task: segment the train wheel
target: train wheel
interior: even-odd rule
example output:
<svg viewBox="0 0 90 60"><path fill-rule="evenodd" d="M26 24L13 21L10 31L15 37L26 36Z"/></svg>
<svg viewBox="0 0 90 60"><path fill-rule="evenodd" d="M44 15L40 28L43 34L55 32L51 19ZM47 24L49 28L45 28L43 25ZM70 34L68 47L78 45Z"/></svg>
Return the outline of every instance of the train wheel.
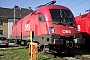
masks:
<svg viewBox="0 0 90 60"><path fill-rule="evenodd" d="M41 45L41 49L40 47L41 51L42 51L46 53L50 53L50 51L49 47L46 46L48 45L43 45L42 47Z"/></svg>
<svg viewBox="0 0 90 60"><path fill-rule="evenodd" d="M25 41L23 39L21 42L21 45L26 45Z"/></svg>

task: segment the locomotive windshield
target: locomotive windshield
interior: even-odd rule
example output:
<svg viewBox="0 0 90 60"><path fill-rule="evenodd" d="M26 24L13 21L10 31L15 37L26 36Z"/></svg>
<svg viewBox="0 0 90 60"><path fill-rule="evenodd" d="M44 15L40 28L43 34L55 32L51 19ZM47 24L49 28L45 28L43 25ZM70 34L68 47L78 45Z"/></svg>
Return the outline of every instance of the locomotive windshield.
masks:
<svg viewBox="0 0 90 60"><path fill-rule="evenodd" d="M71 10L66 10L54 9L50 9L51 16L52 18L52 22L55 24L65 24L63 25L72 24L73 25L75 23L73 19L73 17L70 11Z"/></svg>

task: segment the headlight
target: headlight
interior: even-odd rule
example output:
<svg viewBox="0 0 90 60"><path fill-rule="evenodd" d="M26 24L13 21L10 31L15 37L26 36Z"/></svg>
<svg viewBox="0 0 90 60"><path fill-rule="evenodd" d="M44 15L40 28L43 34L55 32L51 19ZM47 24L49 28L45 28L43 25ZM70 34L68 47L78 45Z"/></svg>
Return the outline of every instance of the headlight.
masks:
<svg viewBox="0 0 90 60"><path fill-rule="evenodd" d="M81 34L76 34L75 33L74 38L82 38Z"/></svg>
<svg viewBox="0 0 90 60"><path fill-rule="evenodd" d="M50 33L54 33L54 27L49 27L49 29Z"/></svg>

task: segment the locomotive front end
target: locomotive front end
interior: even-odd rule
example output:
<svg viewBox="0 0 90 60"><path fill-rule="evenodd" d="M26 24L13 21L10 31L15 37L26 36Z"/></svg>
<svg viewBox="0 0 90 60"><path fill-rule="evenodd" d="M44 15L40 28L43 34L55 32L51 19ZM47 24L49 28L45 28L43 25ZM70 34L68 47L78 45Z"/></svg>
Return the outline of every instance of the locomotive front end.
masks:
<svg viewBox="0 0 90 60"><path fill-rule="evenodd" d="M48 6L44 6L40 7L37 11L39 11L35 14L38 14L39 18L38 27L39 25L38 29L39 33L38 31L38 36L36 36L33 40L38 42L39 44L39 48L42 50L50 52L56 52L54 53L65 51L70 48L79 48L83 43L84 45L85 41L86 40L82 39L81 35L78 34L78 32L75 21L74 17L70 10L70 9L67 8L63 6L59 5L46 5Z"/></svg>
<svg viewBox="0 0 90 60"><path fill-rule="evenodd" d="M50 29L50 33L54 33L59 35L58 38L53 38L53 43L56 44L64 45L65 47L72 48L79 48L80 46L81 45L85 43L85 40L81 38L83 37L79 34L78 33L75 21L73 16L70 10L58 9L51 9L49 10L51 15L53 27Z"/></svg>

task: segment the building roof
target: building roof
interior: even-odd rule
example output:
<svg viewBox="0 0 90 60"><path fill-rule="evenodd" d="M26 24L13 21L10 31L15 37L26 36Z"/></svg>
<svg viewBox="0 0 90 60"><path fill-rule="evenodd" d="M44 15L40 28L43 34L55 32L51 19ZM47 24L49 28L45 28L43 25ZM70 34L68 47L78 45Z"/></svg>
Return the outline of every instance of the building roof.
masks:
<svg viewBox="0 0 90 60"><path fill-rule="evenodd" d="M24 8L20 8L17 6L16 6L13 8L12 9L10 8L4 8L0 7L0 17L7 18L14 18L14 9L15 8L15 18L19 19L22 18L32 12L34 11L30 8L28 9Z"/></svg>

